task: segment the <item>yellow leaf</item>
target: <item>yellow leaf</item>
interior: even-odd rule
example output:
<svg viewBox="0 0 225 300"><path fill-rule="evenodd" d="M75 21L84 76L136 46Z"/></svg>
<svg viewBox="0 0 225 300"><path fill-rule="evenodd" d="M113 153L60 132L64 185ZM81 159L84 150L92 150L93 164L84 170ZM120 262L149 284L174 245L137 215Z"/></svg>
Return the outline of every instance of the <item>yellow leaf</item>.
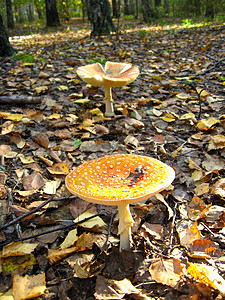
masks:
<svg viewBox="0 0 225 300"><path fill-rule="evenodd" d="M63 91L68 91L69 89L67 86L61 85L58 87L58 90Z"/></svg>
<svg viewBox="0 0 225 300"><path fill-rule="evenodd" d="M201 183L201 184L197 186L194 190L195 194L198 196L199 196L209 193L209 183Z"/></svg>
<svg viewBox="0 0 225 300"><path fill-rule="evenodd" d="M95 108L89 111L92 115L96 115L102 117L103 116L103 112L98 108Z"/></svg>
<svg viewBox="0 0 225 300"><path fill-rule="evenodd" d="M216 124L220 123L220 121L213 118L214 117L209 117L211 118L200 120L202 121L198 122L197 127L198 129L203 130L207 130Z"/></svg>
<svg viewBox="0 0 225 300"><path fill-rule="evenodd" d="M220 291L223 294L225 294L225 280L219 275L217 270L214 267L204 264L190 263L189 266L188 270L187 268L187 273L194 277L195 279L201 283L209 286Z"/></svg>
<svg viewBox="0 0 225 300"><path fill-rule="evenodd" d="M23 164L27 164L34 163L35 162L31 156L26 157L25 158L23 154L20 154L18 155L20 159Z"/></svg>
<svg viewBox="0 0 225 300"><path fill-rule="evenodd" d="M13 279L12 293L14 298L14 300L19 300L35 298L40 296L43 295L46 288L45 273L40 273L42 274L32 275L33 276L25 275L26 276L15 275Z"/></svg>
<svg viewBox="0 0 225 300"><path fill-rule="evenodd" d="M95 227L97 229L106 226L106 223L98 216L91 219L81 223L79 226L80 226L87 229L93 229ZM89 212L85 212L82 214L73 221L76 222L84 220L84 219L92 216L95 215Z"/></svg>
<svg viewBox="0 0 225 300"><path fill-rule="evenodd" d="M8 133L12 132L12 131L14 127L14 123L11 121L7 121L0 127L2 127L2 131L1 134L4 135L8 134Z"/></svg>
<svg viewBox="0 0 225 300"><path fill-rule="evenodd" d="M76 228L72 230L67 234L67 235L65 239L61 245L60 244L60 249L65 249L70 247L73 246L78 239L77 232L77 228Z"/></svg>
<svg viewBox="0 0 225 300"><path fill-rule="evenodd" d="M4 258L12 256L21 256L25 255L30 254L33 252L37 245L36 243L27 243L17 242L13 242L3 247L1 258Z"/></svg>
<svg viewBox="0 0 225 300"><path fill-rule="evenodd" d="M36 194L36 190L34 189L26 191L14 190L14 191L18 193L20 195L24 197L28 197L34 194L35 192Z"/></svg>
<svg viewBox="0 0 225 300"><path fill-rule="evenodd" d="M192 113L185 113L187 114L183 114L182 117L181 115L179 119L182 120L186 120L187 118L187 120L191 119L195 119L195 115Z"/></svg>
<svg viewBox="0 0 225 300"><path fill-rule="evenodd" d="M183 93L180 93L176 95L177 98L182 100L186 100L190 98L191 97L187 94Z"/></svg>
<svg viewBox="0 0 225 300"><path fill-rule="evenodd" d="M68 167L66 163L60 162L61 163L56 163L54 166L50 167L47 168L50 173L53 174L58 174L58 175L60 174L65 175L69 173L69 171Z"/></svg>
<svg viewBox="0 0 225 300"><path fill-rule="evenodd" d="M38 95L42 93L43 93L47 92L48 88L47 86L41 86L34 88L34 89Z"/></svg>
<svg viewBox="0 0 225 300"><path fill-rule="evenodd" d="M49 181L47 182L46 182L44 187L43 188L43 192L50 195L56 194L57 188L60 186L61 182L59 181Z"/></svg>
<svg viewBox="0 0 225 300"><path fill-rule="evenodd" d="M63 116L61 114L53 113L53 114L45 118L51 120L53 119L57 119L56 120L61 118Z"/></svg>
<svg viewBox="0 0 225 300"><path fill-rule="evenodd" d="M165 116L161 117L162 120L166 122L174 122L175 121L175 117L172 115L168 114Z"/></svg>
<svg viewBox="0 0 225 300"><path fill-rule="evenodd" d="M72 102L79 104L84 104L89 102L90 100L86 98L82 99L75 100Z"/></svg>

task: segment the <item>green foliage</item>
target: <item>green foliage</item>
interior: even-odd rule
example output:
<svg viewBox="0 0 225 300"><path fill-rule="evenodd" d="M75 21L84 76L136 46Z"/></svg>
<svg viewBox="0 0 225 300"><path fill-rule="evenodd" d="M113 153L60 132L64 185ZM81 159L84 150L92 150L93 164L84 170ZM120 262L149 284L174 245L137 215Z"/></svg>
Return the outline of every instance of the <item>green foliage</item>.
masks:
<svg viewBox="0 0 225 300"><path fill-rule="evenodd" d="M77 139L73 141L73 145L76 149L77 148L82 144L82 141L79 139Z"/></svg>
<svg viewBox="0 0 225 300"><path fill-rule="evenodd" d="M16 54L13 56L13 60L18 61L16 60L20 60L27 63L32 63L36 60L35 59L32 55L24 53L18 53L20 54Z"/></svg>
<svg viewBox="0 0 225 300"><path fill-rule="evenodd" d="M193 24L192 20L188 19L184 19L182 22L182 24L188 28L190 28Z"/></svg>
<svg viewBox="0 0 225 300"><path fill-rule="evenodd" d="M96 63L98 63L102 65L103 67L105 65L108 60L109 59L103 59L103 60L100 58L95 59L91 57L88 57L90 60Z"/></svg>
<svg viewBox="0 0 225 300"><path fill-rule="evenodd" d="M225 77L223 76L222 75L220 79L223 81L225 81Z"/></svg>
<svg viewBox="0 0 225 300"><path fill-rule="evenodd" d="M142 29L141 28L138 32L140 38L142 38L146 37L147 33L147 31Z"/></svg>
<svg viewBox="0 0 225 300"><path fill-rule="evenodd" d="M124 15L124 19L126 20L130 20L134 19L134 16L132 15Z"/></svg>

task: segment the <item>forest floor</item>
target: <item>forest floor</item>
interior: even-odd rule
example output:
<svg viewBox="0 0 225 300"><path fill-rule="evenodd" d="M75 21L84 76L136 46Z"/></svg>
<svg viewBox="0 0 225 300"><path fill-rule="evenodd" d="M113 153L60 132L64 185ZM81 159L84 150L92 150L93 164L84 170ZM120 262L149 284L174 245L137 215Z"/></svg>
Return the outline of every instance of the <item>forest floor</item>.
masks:
<svg viewBox="0 0 225 300"><path fill-rule="evenodd" d="M130 21L123 22L118 38L114 35L100 38L90 38L90 24L75 22L59 29L21 36L21 29L11 33L11 44L19 51L14 58L0 58L0 120L1 124L0 145L1 166L0 171L0 299L59 299L225 299L225 207L225 160L225 24L157 26L148 26ZM145 202L130 206L135 223L132 229L133 245L131 251L119 251L118 221L115 207L90 204L70 194L65 187L65 176L75 167L90 159L94 159L114 153L130 153L154 157L171 166L176 171L176 178L169 188ZM115 117L104 117L104 88L87 86L76 74L77 68L92 62L97 59L132 63L140 68L140 76L128 86L113 89ZM71 226L84 212L99 215L90 221Z"/></svg>

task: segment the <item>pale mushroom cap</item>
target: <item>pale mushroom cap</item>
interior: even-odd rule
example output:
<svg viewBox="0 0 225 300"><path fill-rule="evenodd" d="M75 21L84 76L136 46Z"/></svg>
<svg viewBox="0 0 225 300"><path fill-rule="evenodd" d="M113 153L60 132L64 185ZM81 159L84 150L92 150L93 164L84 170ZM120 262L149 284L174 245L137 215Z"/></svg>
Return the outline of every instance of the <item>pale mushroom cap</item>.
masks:
<svg viewBox="0 0 225 300"><path fill-rule="evenodd" d="M99 86L120 87L126 85L132 82L136 79L139 74L139 70L138 67L132 65L127 63L119 63L111 62L107 61L104 67L98 63L91 64L77 68L77 72L78 76L84 81L94 86Z"/></svg>
<svg viewBox="0 0 225 300"><path fill-rule="evenodd" d="M139 201L148 199L151 196L161 191L171 184L175 177L175 173L173 169L167 165L153 158L144 156L129 154L117 154L115 155L111 155L91 161L85 163L79 166L70 173L66 178L66 187L72 194L76 195L82 199L94 203L108 205L116 205L134 203Z"/></svg>

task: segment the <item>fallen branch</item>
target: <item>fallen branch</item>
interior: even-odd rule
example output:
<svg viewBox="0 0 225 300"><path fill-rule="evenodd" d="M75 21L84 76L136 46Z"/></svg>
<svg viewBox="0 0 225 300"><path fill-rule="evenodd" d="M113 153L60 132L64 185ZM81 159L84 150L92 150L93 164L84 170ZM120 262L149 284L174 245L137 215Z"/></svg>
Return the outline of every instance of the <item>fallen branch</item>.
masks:
<svg viewBox="0 0 225 300"><path fill-rule="evenodd" d="M15 224L25 218L26 218L31 215L38 211L43 207L49 203L51 201L61 201L67 199L71 199L71 200L76 198L76 196L72 196L70 197L53 199L55 198L51 197L47 200L41 204L37 207L30 211L26 213L25 213L17 218L4 225L3 224L0 228L0 232L1 231L6 228L10 226Z"/></svg>
<svg viewBox="0 0 225 300"><path fill-rule="evenodd" d="M26 104L36 104L41 103L41 97L22 96L21 96L0 96L0 104L15 104L19 105Z"/></svg>
<svg viewBox="0 0 225 300"><path fill-rule="evenodd" d="M55 232L56 231L65 230L67 229L78 225L89 220L99 216L100 217L104 214L96 214L91 216L76 222L69 224L69 225L56 228L37 234L30 236L22 238L19 238L13 241L2 243L4 244L0 244L0 247L3 247L11 243L12 242L19 242L31 239L44 235Z"/></svg>

